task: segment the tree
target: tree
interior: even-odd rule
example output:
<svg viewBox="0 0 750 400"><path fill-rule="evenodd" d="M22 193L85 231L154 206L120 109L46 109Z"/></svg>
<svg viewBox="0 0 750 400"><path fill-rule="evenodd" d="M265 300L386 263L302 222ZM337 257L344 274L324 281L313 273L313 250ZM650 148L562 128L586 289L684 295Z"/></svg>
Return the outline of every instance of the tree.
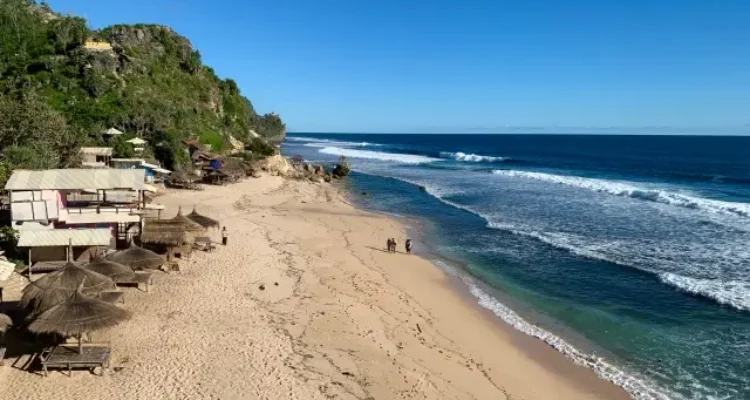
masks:
<svg viewBox="0 0 750 400"><path fill-rule="evenodd" d="M118 158L132 158L135 154L133 146L125 141L125 139L120 136L112 138L111 143L110 143L113 149L113 157Z"/></svg>

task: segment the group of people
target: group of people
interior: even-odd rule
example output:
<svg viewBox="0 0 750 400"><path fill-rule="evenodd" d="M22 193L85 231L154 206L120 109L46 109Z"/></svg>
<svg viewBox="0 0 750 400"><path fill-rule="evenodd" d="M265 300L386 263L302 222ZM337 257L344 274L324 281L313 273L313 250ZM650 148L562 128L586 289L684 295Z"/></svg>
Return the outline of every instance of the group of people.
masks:
<svg viewBox="0 0 750 400"><path fill-rule="evenodd" d="M395 253L396 251L397 243L395 239L396 238L389 238L387 241L387 249L389 253ZM405 242L405 249L407 254L411 253L412 246L411 239L407 238Z"/></svg>

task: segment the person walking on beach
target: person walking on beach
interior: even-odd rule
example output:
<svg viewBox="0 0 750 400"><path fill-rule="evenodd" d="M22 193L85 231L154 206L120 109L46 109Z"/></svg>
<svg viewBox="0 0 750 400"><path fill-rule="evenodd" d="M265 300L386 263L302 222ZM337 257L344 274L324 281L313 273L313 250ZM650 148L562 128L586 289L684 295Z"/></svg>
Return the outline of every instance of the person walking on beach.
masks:
<svg viewBox="0 0 750 400"><path fill-rule="evenodd" d="M222 229L221 233L222 237L222 243L225 247L227 245L228 237L228 232L225 226Z"/></svg>
<svg viewBox="0 0 750 400"><path fill-rule="evenodd" d="M391 240L392 246L391 244L392 249L392 253L396 253L397 245L397 240L396 242L395 238L391 238Z"/></svg>
<svg viewBox="0 0 750 400"><path fill-rule="evenodd" d="M411 254L412 244L411 239L407 238L405 242L405 249L407 254Z"/></svg>
<svg viewBox="0 0 750 400"><path fill-rule="evenodd" d="M392 238L388 238L387 241L387 251L390 253L394 252L393 251L393 240Z"/></svg>

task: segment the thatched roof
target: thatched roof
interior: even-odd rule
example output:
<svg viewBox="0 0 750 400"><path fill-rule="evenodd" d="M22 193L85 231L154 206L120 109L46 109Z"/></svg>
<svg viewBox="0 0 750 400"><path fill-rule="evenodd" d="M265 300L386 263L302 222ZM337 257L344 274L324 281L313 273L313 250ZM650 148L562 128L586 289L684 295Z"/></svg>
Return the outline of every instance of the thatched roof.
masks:
<svg viewBox="0 0 750 400"><path fill-rule="evenodd" d="M192 212L186 216L187 218L200 225L206 229L211 228L218 228L220 225L219 221L216 220L198 213L195 206Z"/></svg>
<svg viewBox="0 0 750 400"><path fill-rule="evenodd" d="M157 244L169 246L180 246L184 244L191 243L193 239L193 234L187 231L179 224L175 223L170 220L151 220L144 221L144 225L140 238L142 243Z"/></svg>
<svg viewBox="0 0 750 400"><path fill-rule="evenodd" d="M32 306L32 314L38 314L66 300L79 289L85 294L92 295L97 294L105 290L115 289L115 283L108 277L100 274L77 266L69 262L62 268L43 277L36 281L32 282L24 288L21 303L23 307Z"/></svg>
<svg viewBox="0 0 750 400"><path fill-rule="evenodd" d="M206 228L199 224L195 222L191 219L183 215L180 207L176 216L166 221L175 225L179 228L187 232L194 233L200 233L204 232Z"/></svg>
<svg viewBox="0 0 750 400"><path fill-rule="evenodd" d="M75 261L82 262L88 262L104 257L107 251L107 248L103 246L93 246L88 248L83 252L79 256Z"/></svg>
<svg viewBox="0 0 750 400"><path fill-rule="evenodd" d="M112 254L105 259L127 266L136 271L141 270L148 270L157 269L163 265L165 261L161 256L149 250L142 248L131 243L129 248Z"/></svg>
<svg viewBox="0 0 750 400"><path fill-rule="evenodd" d="M35 318L28 328L33 333L57 333L66 337L79 336L84 333L96 331L114 326L128 319L131 313L116 306L91 297L86 296L79 292L75 292L64 301L50 308Z"/></svg>
<svg viewBox="0 0 750 400"><path fill-rule="evenodd" d="M129 267L109 260L101 259L97 259L86 265L82 268L107 276L117 283L122 282L132 282L135 278L135 272Z"/></svg>
<svg viewBox="0 0 750 400"><path fill-rule="evenodd" d="M169 176L168 180L169 182L180 183L192 183L200 180L202 178L194 174L183 171L175 171Z"/></svg>

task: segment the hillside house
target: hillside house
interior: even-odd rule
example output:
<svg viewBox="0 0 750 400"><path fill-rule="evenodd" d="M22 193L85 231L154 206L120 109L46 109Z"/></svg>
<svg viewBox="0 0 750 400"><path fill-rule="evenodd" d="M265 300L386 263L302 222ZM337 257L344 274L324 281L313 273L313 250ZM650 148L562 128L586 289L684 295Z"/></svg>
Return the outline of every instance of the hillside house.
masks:
<svg viewBox="0 0 750 400"><path fill-rule="evenodd" d="M91 51L111 51L113 48L111 44L107 42L95 40L89 40L84 43L84 49Z"/></svg>
<svg viewBox="0 0 750 400"><path fill-rule="evenodd" d="M163 183L168 175L172 172L164 168L159 165L147 162L143 159L139 158L116 158L111 160L111 167L119 169L143 169L145 172L145 181L148 183L155 183L153 182Z"/></svg>
<svg viewBox="0 0 750 400"><path fill-rule="evenodd" d="M82 166L90 168L106 168L109 166L112 156L114 150L110 147L81 147Z"/></svg>

